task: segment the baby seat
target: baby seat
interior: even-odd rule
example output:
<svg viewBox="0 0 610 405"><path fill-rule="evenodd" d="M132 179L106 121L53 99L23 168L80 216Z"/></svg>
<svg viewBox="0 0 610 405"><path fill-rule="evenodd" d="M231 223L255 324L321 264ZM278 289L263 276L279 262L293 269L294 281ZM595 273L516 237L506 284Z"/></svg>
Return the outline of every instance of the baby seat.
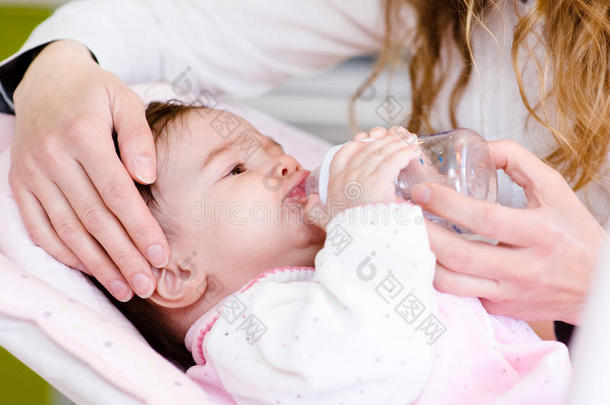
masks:
<svg viewBox="0 0 610 405"><path fill-rule="evenodd" d="M2 228L0 235L0 344L77 404L210 404L215 403L202 388L152 349L130 323L81 273L62 264L31 242L23 225L8 182L8 172L10 164L10 141L14 126L14 116L0 114L0 221ZM331 144L248 108L214 104L209 97L204 102L211 107L227 109L243 116L264 134L270 135L284 146L285 152L296 157L305 168L314 168ZM175 99L177 94L168 84L158 83L134 88L145 101ZM181 99L190 101L187 95Z"/></svg>

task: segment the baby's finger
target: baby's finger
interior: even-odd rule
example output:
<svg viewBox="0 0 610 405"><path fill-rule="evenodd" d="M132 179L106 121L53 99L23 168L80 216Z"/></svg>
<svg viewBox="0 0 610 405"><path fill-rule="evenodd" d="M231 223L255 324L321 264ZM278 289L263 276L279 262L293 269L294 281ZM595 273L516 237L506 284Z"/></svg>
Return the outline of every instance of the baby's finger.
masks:
<svg viewBox="0 0 610 405"><path fill-rule="evenodd" d="M404 146L404 144L398 136L394 135L389 135L382 138L374 140L373 142L365 143L366 146L356 155L349 161L348 166L351 168L361 171L371 172L375 168L377 164L368 170L364 170L365 166L369 166L369 162L372 160L373 156L382 156L383 154L382 150L387 144L394 143L397 147Z"/></svg>
<svg viewBox="0 0 610 405"><path fill-rule="evenodd" d="M384 155L384 158L379 158L377 166L374 172L376 176L379 176L379 179L384 181L387 180L393 181L397 177L401 170L409 164L411 160L417 157L419 153L413 146L404 146L404 145L389 155Z"/></svg>
<svg viewBox="0 0 610 405"><path fill-rule="evenodd" d="M399 126L394 126L389 129L388 134L391 135L396 135L398 136L408 145L416 143L417 139L417 135L408 131L406 128Z"/></svg>
<svg viewBox="0 0 610 405"><path fill-rule="evenodd" d="M349 142L340 149L335 155L330 165L329 172L331 177L342 171L347 165L347 164L352 158L355 155L363 148L369 143L361 142Z"/></svg>
<svg viewBox="0 0 610 405"><path fill-rule="evenodd" d="M371 154L363 165L361 170L365 173L372 173L377 171L380 166L388 164L390 158L401 151L410 150L414 151L416 153L411 155L411 159L415 156L419 155L419 150L416 145L409 145L404 143L402 139L397 139L394 141L389 143L375 153ZM410 161L409 159L406 164L402 168L406 167Z"/></svg>
<svg viewBox="0 0 610 405"><path fill-rule="evenodd" d="M353 139L353 141L360 141L364 139L368 138L368 133L364 132L359 132Z"/></svg>
<svg viewBox="0 0 610 405"><path fill-rule="evenodd" d="M382 127L373 127L369 132L369 137L374 138L381 138L387 135L388 131L386 128Z"/></svg>

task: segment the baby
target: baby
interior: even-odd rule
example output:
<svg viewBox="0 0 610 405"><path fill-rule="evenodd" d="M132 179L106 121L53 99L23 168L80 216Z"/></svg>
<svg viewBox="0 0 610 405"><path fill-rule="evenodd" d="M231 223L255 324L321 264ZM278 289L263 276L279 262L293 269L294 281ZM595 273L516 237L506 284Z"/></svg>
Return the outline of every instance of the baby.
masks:
<svg viewBox="0 0 610 405"><path fill-rule="evenodd" d="M127 303L112 300L157 351L184 370L220 403L325 404L561 404L569 380L570 364L566 347L559 342L541 341L525 322L487 314L478 299L458 297L437 292L432 287L436 257L430 249L421 208L395 197L393 179L417 152L405 130L394 128L371 142L358 142L370 135L360 134L337 153L331 165L327 205L324 209L316 198L304 195L303 183L309 173L272 138L261 134L246 121L228 112L173 103L151 103L145 112L157 143L158 179L150 186L137 186L168 237L172 256L166 269L156 269L157 289L147 301L135 297Z"/></svg>

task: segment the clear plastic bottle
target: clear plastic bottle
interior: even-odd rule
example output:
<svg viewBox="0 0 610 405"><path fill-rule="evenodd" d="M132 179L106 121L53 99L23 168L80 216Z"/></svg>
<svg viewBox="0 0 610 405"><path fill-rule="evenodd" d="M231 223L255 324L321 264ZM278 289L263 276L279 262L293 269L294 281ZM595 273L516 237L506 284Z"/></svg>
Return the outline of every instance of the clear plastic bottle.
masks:
<svg viewBox="0 0 610 405"><path fill-rule="evenodd" d="M446 185L469 197L494 203L497 201L497 177L495 165L486 142L477 132L469 129L460 128L440 133L416 138L420 148L419 157L412 160L399 174L395 181L396 195L410 201L413 187L417 184L424 182L431 182ZM306 194L318 193L321 203L326 204L330 164L335 154L345 144L340 144L330 149L325 156L320 167L312 171L305 184ZM423 212L427 218L459 233L470 233L467 229L451 223L429 212Z"/></svg>

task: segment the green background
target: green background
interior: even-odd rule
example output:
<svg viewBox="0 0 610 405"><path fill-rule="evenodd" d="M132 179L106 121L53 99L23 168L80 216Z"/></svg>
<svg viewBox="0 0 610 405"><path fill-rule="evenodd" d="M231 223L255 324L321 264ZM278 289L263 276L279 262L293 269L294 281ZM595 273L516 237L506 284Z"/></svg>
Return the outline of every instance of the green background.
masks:
<svg viewBox="0 0 610 405"><path fill-rule="evenodd" d="M34 27L40 22L49 16L53 10L39 6L16 6L0 2L0 60L3 60L18 50Z"/></svg>
<svg viewBox="0 0 610 405"><path fill-rule="evenodd" d="M0 405L6 405L69 404L70 402L57 393L47 382L1 347L0 348ZM4 60L18 50L34 27L52 13L52 7L36 6L19 6L0 2L0 60Z"/></svg>

